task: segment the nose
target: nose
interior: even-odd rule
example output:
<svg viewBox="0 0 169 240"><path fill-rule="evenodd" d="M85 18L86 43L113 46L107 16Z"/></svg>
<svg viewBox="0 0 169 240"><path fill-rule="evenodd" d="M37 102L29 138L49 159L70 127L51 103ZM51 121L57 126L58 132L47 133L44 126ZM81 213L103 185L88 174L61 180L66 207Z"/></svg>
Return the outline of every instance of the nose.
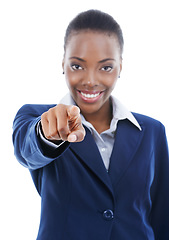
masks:
<svg viewBox="0 0 169 240"><path fill-rule="evenodd" d="M86 73L83 79L82 84L85 86L87 86L91 88L95 87L99 85L97 74L93 71L90 71L86 72Z"/></svg>

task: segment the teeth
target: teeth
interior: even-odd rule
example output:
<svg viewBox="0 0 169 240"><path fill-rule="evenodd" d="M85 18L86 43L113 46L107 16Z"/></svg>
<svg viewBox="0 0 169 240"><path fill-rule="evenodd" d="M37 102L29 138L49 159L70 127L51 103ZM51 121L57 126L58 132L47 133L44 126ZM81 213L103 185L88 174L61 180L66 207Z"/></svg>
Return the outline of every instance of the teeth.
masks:
<svg viewBox="0 0 169 240"><path fill-rule="evenodd" d="M86 94L82 92L81 91L82 96L86 97L87 98L94 98L98 96L99 96L100 93L94 94Z"/></svg>

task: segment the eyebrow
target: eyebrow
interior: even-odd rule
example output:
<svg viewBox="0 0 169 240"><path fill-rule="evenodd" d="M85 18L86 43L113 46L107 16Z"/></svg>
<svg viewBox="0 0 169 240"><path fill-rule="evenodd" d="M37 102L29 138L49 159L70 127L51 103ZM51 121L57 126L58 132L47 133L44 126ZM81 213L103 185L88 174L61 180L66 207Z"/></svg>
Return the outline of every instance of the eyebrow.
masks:
<svg viewBox="0 0 169 240"><path fill-rule="evenodd" d="M105 58L107 59L100 60L99 63L104 63L102 62L111 61L109 60L113 61L117 61L115 59L111 58ZM78 60L82 62L87 62L83 59L78 57L73 56L73 57L68 58L70 59L74 59Z"/></svg>
<svg viewBox="0 0 169 240"><path fill-rule="evenodd" d="M74 59L78 60L82 62L87 62L83 59L78 57L73 56L73 57L68 58L70 59Z"/></svg>
<svg viewBox="0 0 169 240"><path fill-rule="evenodd" d="M101 63L108 61L117 61L115 59L111 58L108 58L104 59L98 62Z"/></svg>

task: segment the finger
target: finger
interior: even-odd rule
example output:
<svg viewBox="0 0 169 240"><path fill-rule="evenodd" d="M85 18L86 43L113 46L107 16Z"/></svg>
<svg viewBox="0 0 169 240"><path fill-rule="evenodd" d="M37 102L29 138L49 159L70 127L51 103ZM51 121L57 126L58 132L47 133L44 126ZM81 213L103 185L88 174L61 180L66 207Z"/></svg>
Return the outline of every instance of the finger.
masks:
<svg viewBox="0 0 169 240"><path fill-rule="evenodd" d="M49 122L48 121L46 112L42 114L41 119L41 123L43 135L46 137L44 138L48 138L49 136Z"/></svg>
<svg viewBox="0 0 169 240"><path fill-rule="evenodd" d="M82 124L81 119L80 112L80 108L76 106L68 106L67 110L69 118L69 122L68 120L70 133L67 140L67 141L72 142L79 142L83 140L85 136L85 131Z"/></svg>
<svg viewBox="0 0 169 240"><path fill-rule="evenodd" d="M60 104L59 106L58 104L57 113L57 131L61 139L66 141L69 133L70 133L68 125L68 117L66 108L64 107Z"/></svg>
<svg viewBox="0 0 169 240"><path fill-rule="evenodd" d="M57 131L57 120L55 116L55 108L52 108L50 109L46 112L42 114L41 119L41 120L43 124L43 128L45 137L49 140L60 140L60 137Z"/></svg>
<svg viewBox="0 0 169 240"><path fill-rule="evenodd" d="M71 132L68 136L67 141L72 142L79 142L83 141L84 138L86 133L85 134L85 130L82 125L78 130Z"/></svg>
<svg viewBox="0 0 169 240"><path fill-rule="evenodd" d="M71 120L72 119L76 118L80 116L80 111L79 107L72 105L74 106L70 105L72 106L68 106L67 111L68 116Z"/></svg>
<svg viewBox="0 0 169 240"><path fill-rule="evenodd" d="M54 117L50 119L49 124L49 139L54 140L61 140L61 138L58 132L57 127L57 119Z"/></svg>

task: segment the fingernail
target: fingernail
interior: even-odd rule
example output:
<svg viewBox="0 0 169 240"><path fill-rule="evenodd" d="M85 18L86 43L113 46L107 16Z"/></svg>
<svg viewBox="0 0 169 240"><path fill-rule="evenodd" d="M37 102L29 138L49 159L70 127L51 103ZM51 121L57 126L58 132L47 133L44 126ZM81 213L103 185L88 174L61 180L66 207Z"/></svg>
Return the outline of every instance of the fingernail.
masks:
<svg viewBox="0 0 169 240"><path fill-rule="evenodd" d="M77 136L75 135L71 135L68 137L68 141L71 142L75 142L77 140Z"/></svg>

